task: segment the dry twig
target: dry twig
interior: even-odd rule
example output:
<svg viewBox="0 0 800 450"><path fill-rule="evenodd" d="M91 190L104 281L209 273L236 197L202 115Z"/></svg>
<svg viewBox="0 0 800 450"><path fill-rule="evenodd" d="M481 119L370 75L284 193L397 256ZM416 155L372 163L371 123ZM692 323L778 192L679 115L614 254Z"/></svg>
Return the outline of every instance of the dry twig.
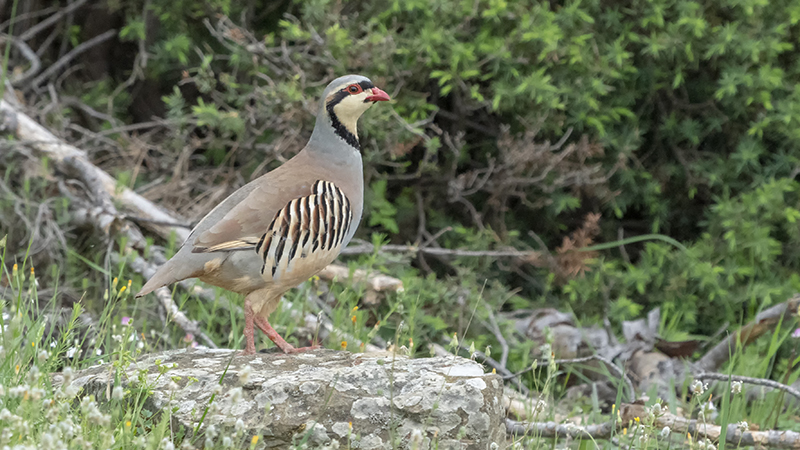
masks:
<svg viewBox="0 0 800 450"><path fill-rule="evenodd" d="M648 414L643 404L622 404L620 408L620 422L612 421L594 425L582 426L551 422L522 422L506 419L506 427L511 434L540 436L544 438L611 439L616 429L647 417ZM771 448L796 450L800 449L800 433L786 430L746 431L730 424L725 432L726 445L733 447L744 447ZM684 436L688 433L696 440L705 439L718 443L724 430L719 426L681 417L668 413L662 413L654 418L654 427L658 429L668 427L675 435Z"/></svg>
<svg viewBox="0 0 800 450"><path fill-rule="evenodd" d="M729 375L721 373L713 373L707 372L693 375L693 378L698 380L733 381L738 381L747 384L767 387L779 390L789 394L800 400L800 391L790 386L773 380L733 375Z"/></svg>
<svg viewBox="0 0 800 450"><path fill-rule="evenodd" d="M726 431L726 444L735 447L746 447L791 449L796 450L800 449L800 433L792 431L771 430L757 431L744 431L735 426L729 425ZM718 442L722 434L722 427L684 418L668 413L664 413L654 418L656 428L669 427L672 432L684 436L689 433L696 439L703 438ZM623 404L620 408L622 423L626 424L638 418L641 420L648 416L643 404Z"/></svg>
<svg viewBox="0 0 800 450"><path fill-rule="evenodd" d="M77 56L95 46L117 35L118 30L114 29L111 29L80 44L49 67L32 81L29 88L35 90L46 80L66 65Z"/></svg>
<svg viewBox="0 0 800 450"><path fill-rule="evenodd" d="M556 438L587 439L595 440L598 439L610 439L615 430L615 424L612 422L606 422L601 424L581 426L570 423L542 422L520 422L510 419L506 419L507 432L513 435L535 436L543 438Z"/></svg>

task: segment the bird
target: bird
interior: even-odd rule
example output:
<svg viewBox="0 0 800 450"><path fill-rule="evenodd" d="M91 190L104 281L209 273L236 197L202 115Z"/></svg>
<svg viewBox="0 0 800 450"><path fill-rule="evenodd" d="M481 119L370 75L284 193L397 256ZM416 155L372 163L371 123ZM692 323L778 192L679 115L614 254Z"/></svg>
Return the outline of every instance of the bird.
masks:
<svg viewBox="0 0 800 450"><path fill-rule="evenodd" d="M159 268L135 296L139 298L161 287L189 278L193 278L244 295L245 335L245 355L255 354L254 327L258 327L284 353L298 353L318 346L297 348L286 342L269 323L268 319L285 292L313 276L333 261L352 238L360 222L363 208L363 166L357 130L358 119L375 102L390 101L390 96L366 77L352 74L337 78L329 83L322 94L313 131L305 147L282 165L239 188L214 208L196 225L175 255Z"/></svg>

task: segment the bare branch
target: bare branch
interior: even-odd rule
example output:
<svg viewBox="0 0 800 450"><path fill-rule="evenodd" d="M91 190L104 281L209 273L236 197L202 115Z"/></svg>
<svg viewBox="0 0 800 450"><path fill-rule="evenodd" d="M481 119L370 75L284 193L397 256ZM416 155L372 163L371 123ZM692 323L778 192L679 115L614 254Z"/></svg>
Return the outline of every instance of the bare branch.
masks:
<svg viewBox="0 0 800 450"><path fill-rule="evenodd" d="M449 249L433 247L423 247L412 245L384 245L379 247L379 251L390 253L421 253L427 255L457 257L509 257L527 260L533 258L537 258L542 254L538 251L525 251L513 249L505 250L477 250ZM356 245L352 245L342 250L341 254L346 255L369 254L374 252L375 248L372 244L366 243Z"/></svg>
<svg viewBox="0 0 800 450"><path fill-rule="evenodd" d="M41 74L33 80L28 88L36 90L38 86L70 62L77 56L95 46L117 35L118 31L115 29L111 29L77 46L49 67Z"/></svg>
<svg viewBox="0 0 800 450"><path fill-rule="evenodd" d="M55 13L51 16L27 30L19 36L19 39L26 41L34 36L43 30L59 21L61 18L77 9L87 2L87 0L77 0Z"/></svg>
<svg viewBox="0 0 800 450"><path fill-rule="evenodd" d="M800 399L800 391L788 385L767 379L749 377L733 375L729 375L721 373L712 373L709 372L693 375L693 379L704 380L727 381L738 381L746 384L762 386L768 387L786 392L796 398Z"/></svg>
<svg viewBox="0 0 800 450"><path fill-rule="evenodd" d="M610 439L615 431L615 423L609 422L593 425L581 426L570 423L542 422L520 422L510 419L506 419L506 427L508 432L512 435L536 436L543 438L547 438L596 439Z"/></svg>
<svg viewBox="0 0 800 450"><path fill-rule="evenodd" d="M726 444L735 447L775 448L796 450L800 449L800 433L786 430L744 431L732 424L726 427ZM722 428L716 425L704 423L700 421L687 419L669 413L665 413L655 417L655 424L657 428L669 427L671 431L685 436L688 432L696 439L703 438L718 442L722 434ZM623 404L620 408L622 423L626 424L638 418L641 420L647 416L644 405L638 404Z"/></svg>

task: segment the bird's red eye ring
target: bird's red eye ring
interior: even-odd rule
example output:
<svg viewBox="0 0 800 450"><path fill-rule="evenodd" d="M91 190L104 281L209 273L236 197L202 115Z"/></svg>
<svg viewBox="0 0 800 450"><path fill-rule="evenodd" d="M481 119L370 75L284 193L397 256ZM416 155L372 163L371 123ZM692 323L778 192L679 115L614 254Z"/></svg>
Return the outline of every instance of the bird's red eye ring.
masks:
<svg viewBox="0 0 800 450"><path fill-rule="evenodd" d="M361 86L357 84L353 84L353 85L348 86L346 90L351 94L356 95L354 94L358 94L362 92L362 90Z"/></svg>

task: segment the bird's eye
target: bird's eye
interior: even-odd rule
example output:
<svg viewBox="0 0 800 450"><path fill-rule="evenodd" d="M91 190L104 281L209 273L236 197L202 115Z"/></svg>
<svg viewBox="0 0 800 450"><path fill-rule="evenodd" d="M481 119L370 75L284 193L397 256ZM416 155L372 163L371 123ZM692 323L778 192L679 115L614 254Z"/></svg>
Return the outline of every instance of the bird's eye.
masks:
<svg viewBox="0 0 800 450"><path fill-rule="evenodd" d="M350 94L358 94L362 92L362 87L357 84L353 84L348 87L347 90Z"/></svg>

